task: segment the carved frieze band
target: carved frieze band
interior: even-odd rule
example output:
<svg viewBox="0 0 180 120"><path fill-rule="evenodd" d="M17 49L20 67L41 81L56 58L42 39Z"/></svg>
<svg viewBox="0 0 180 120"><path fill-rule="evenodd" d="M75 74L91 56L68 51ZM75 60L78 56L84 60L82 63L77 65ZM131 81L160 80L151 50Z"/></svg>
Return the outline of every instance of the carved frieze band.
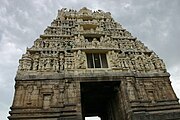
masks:
<svg viewBox="0 0 180 120"><path fill-rule="evenodd" d="M51 26L48 26L42 35L36 40L31 48L28 48L26 53L22 57L19 61L19 71L33 71L40 72L44 71L51 72L61 72L65 70L87 69L87 61L86 52L90 53L93 52L103 52L107 55L108 68L115 70L125 71L142 72L146 72L150 71L155 72L166 72L165 64L154 52L149 50L144 44L132 36L131 33L124 29L123 29L121 25L113 20L110 13L100 10L93 12L87 8L83 8L78 11L70 9L64 9L60 10L57 17L51 24Z"/></svg>

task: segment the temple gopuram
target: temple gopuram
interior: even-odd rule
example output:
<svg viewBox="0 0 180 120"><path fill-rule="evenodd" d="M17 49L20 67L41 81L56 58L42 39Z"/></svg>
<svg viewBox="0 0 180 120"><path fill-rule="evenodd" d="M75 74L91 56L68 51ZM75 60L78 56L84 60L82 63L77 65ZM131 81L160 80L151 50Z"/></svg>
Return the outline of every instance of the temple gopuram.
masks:
<svg viewBox="0 0 180 120"><path fill-rule="evenodd" d="M58 11L57 18L52 21L51 25L47 27L42 35L34 41L33 47L27 48L26 52L19 61L19 65L15 80L15 88L14 99L11 108L9 120L85 120L85 117L98 116L103 120L180 120L180 105L171 85L170 76L166 69L165 64L162 59L158 57L158 55L147 47L140 41L113 19L110 12L105 12L101 10L95 11L90 10L85 7L78 11L64 8Z"/></svg>

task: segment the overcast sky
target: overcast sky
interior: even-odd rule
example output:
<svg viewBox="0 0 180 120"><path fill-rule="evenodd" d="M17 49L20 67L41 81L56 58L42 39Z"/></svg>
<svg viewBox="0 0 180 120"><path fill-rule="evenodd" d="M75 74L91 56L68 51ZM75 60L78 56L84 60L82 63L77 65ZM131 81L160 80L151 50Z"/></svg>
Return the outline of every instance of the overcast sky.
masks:
<svg viewBox="0 0 180 120"><path fill-rule="evenodd" d="M18 65L18 61L23 53L25 53L26 47L31 47L35 39L39 37L39 35L43 33L44 29L50 24L52 20L56 18L58 9L66 7L78 10L85 6L90 9L95 10L101 9L107 12L111 12L114 19L119 22L122 26L132 33L132 35L142 41L149 49L153 50L163 59L166 64L168 72L171 74L171 79L173 87L178 97L180 98L180 12L180 0L0 0L0 67L0 90L1 94L0 99L0 120L7 120L8 112L12 102L14 91L14 79L17 69Z"/></svg>

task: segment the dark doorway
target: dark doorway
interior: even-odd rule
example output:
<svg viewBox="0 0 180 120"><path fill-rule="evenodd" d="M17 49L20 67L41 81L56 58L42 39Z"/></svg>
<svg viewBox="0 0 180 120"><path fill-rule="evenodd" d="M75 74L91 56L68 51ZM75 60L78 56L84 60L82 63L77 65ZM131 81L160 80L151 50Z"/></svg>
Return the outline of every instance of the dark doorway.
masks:
<svg viewBox="0 0 180 120"><path fill-rule="evenodd" d="M102 119L100 120L120 120L120 110L119 92L120 94L119 90L120 82L114 82L110 81L112 82L82 82L81 85L81 98L82 108L83 120L85 120L85 117L98 116Z"/></svg>

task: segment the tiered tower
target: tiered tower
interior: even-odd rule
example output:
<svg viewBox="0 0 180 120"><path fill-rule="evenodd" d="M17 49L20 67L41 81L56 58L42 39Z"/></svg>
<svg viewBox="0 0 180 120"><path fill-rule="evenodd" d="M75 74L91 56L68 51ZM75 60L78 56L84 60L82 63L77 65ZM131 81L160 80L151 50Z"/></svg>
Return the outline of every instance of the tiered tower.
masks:
<svg viewBox="0 0 180 120"><path fill-rule="evenodd" d="M26 52L19 61L19 65L16 77L14 101L8 118L11 120L84 120L86 116L100 116L102 120L180 120L180 106L177 98L172 88L168 73L166 70L164 62L152 51L147 48L144 44L134 37L131 34L112 18L110 13L99 10L94 12L86 8L83 8L78 11L70 9L61 9L58 13L57 17L38 39L35 40L34 45L26 50Z"/></svg>

